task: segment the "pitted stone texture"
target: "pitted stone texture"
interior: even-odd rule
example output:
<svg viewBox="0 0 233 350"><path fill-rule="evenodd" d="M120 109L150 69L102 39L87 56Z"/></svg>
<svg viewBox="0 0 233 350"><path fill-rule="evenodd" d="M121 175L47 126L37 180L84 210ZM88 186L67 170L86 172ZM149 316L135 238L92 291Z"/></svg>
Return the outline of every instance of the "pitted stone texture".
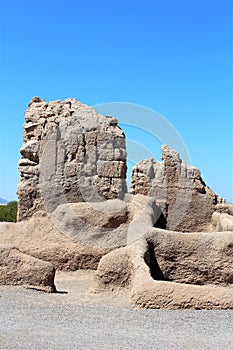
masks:
<svg viewBox="0 0 233 350"><path fill-rule="evenodd" d="M166 145L162 145L162 162L155 162L152 160L143 160L136 164L132 171L131 192L143 194L152 197L156 200L156 204L160 206L162 212L161 216L163 225L161 226L161 221L158 226L172 230L189 232L210 230L211 221L212 215L219 203L226 201L217 195L206 185L201 177L200 170L192 166L186 165L177 152Z"/></svg>
<svg viewBox="0 0 233 350"><path fill-rule="evenodd" d="M39 210L54 211L58 205L69 202L92 201L99 201L112 198L122 198L126 191L126 161L125 138L123 131L118 127L116 118L101 116L93 109L71 98L64 101L55 101L47 102L36 97L31 100L25 113L24 136L24 143L20 151L22 156L19 162L20 178L18 189L18 196L19 202L18 217L19 221L30 217Z"/></svg>
<svg viewBox="0 0 233 350"><path fill-rule="evenodd" d="M126 168L125 162L121 161L98 161L97 166L97 171L99 175L103 177L114 178L123 178L121 177L125 174Z"/></svg>

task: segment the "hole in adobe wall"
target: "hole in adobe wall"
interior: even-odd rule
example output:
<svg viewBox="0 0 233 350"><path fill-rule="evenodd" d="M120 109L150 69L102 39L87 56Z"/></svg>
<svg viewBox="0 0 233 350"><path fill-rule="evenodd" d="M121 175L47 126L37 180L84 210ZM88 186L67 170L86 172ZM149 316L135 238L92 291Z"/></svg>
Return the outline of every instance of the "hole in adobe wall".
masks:
<svg viewBox="0 0 233 350"><path fill-rule="evenodd" d="M166 280L160 267L155 256L155 247L153 243L151 242L148 243L148 248L145 254L144 259L150 270L151 277L155 280Z"/></svg>
<svg viewBox="0 0 233 350"><path fill-rule="evenodd" d="M160 228L162 229L166 229L167 223L167 221L163 213L161 211L161 215L160 216L154 225L154 227Z"/></svg>

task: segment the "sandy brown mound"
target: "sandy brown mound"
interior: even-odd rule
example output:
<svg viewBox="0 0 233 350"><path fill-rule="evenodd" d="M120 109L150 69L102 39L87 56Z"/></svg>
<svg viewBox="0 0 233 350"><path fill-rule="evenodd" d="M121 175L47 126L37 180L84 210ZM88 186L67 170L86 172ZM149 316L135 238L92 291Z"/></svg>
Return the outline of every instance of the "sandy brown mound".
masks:
<svg viewBox="0 0 233 350"><path fill-rule="evenodd" d="M50 292L54 292L56 289L54 284L55 268L49 263L35 258L25 254L20 251L12 245L2 244L0 247L0 284L7 285L20 285Z"/></svg>

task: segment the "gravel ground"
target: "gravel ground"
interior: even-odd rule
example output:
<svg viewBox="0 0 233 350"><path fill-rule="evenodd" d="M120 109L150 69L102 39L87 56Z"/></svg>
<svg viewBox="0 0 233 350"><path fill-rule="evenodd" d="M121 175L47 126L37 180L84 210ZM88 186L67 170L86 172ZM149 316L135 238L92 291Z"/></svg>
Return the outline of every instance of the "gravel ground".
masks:
<svg viewBox="0 0 233 350"><path fill-rule="evenodd" d="M56 283L60 290L67 291L69 293L47 294L31 290L24 290L19 288L5 287L0 288L0 350L9 349L13 350L30 349L135 349L196 349L220 349L233 350L233 310L221 311L176 311L154 310L135 310L130 308L127 295L120 295L114 297L106 295L102 296L89 295L87 292L90 282L91 273L81 272L67 274L59 273Z"/></svg>

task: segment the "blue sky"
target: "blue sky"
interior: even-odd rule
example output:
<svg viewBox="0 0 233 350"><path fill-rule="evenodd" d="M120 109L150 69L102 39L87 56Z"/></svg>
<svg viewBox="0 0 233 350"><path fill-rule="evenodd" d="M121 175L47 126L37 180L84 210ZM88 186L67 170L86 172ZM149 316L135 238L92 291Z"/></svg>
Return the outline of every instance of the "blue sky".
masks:
<svg viewBox="0 0 233 350"><path fill-rule="evenodd" d="M22 127L24 120L24 112L30 99L35 95L47 100L74 97L87 104L94 105L112 102L126 102L142 105L158 112L168 120L180 134L186 146L193 164L201 169L204 180L215 192L233 202L233 104L232 100L233 56L232 39L233 6L231 0L107 0L92 1L56 0L34 2L30 0L0 0L0 179L0 196L9 200L16 199L15 195L18 178L17 164L19 157L19 149L22 143ZM159 154L159 145L155 145L131 130L126 130L126 134L140 143L146 142L152 153Z"/></svg>

